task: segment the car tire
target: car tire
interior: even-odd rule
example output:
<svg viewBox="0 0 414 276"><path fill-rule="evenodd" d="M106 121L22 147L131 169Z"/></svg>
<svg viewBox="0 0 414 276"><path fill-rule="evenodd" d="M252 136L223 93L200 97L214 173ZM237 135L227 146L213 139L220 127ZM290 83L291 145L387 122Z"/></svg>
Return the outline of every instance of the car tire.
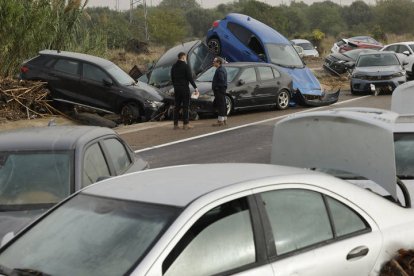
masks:
<svg viewBox="0 0 414 276"><path fill-rule="evenodd" d="M121 108L120 117L121 115L121 120L124 125L129 125L139 121L140 115L140 113L138 105L135 103L127 103Z"/></svg>
<svg viewBox="0 0 414 276"><path fill-rule="evenodd" d="M219 39L215 38L212 38L207 41L207 45L211 52L216 55L219 56L221 53L221 45Z"/></svg>
<svg viewBox="0 0 414 276"><path fill-rule="evenodd" d="M277 93L276 102L276 109L281 110L287 109L289 107L290 97L290 92L284 89Z"/></svg>
<svg viewBox="0 0 414 276"><path fill-rule="evenodd" d="M233 111L234 107L234 104L232 98L228 95L225 96L226 108L226 115L228 116L232 114L234 110Z"/></svg>

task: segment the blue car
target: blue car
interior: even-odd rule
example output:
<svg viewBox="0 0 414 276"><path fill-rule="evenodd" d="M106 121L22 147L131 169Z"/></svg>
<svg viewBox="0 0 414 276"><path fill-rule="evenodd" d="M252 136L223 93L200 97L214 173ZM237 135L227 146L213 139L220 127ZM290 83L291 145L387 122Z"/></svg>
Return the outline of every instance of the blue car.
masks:
<svg viewBox="0 0 414 276"><path fill-rule="evenodd" d="M273 63L279 66L292 77L293 81L294 97L295 102L304 105L318 106L332 104L338 100L339 90L335 93L327 94L323 91L319 82L310 70L303 62L289 40L272 28L261 22L249 16L235 13L229 13L224 19L215 21L212 27L208 32L206 38L206 43L213 53L223 57L229 62L244 61Z"/></svg>

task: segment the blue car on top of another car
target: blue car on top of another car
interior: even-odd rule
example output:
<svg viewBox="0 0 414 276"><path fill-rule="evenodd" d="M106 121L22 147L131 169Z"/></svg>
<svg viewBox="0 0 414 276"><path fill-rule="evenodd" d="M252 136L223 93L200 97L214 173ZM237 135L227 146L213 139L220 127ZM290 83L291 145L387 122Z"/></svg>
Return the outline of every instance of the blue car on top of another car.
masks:
<svg viewBox="0 0 414 276"><path fill-rule="evenodd" d="M338 100L339 91L329 94L325 94L319 82L308 67L307 68L289 40L272 28L265 24L249 16L235 13L231 13L221 20L214 21L212 28L208 31L206 39L207 44L214 53L223 57L230 62L240 61L261 62L266 62L275 64L279 66L292 77L295 94L294 100L301 104L315 106L332 104Z"/></svg>

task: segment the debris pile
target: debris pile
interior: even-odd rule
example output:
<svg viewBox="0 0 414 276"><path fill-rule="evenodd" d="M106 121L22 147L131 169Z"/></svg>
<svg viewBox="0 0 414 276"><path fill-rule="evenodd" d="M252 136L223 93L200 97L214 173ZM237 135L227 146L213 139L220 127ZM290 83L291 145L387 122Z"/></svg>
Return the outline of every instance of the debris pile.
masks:
<svg viewBox="0 0 414 276"><path fill-rule="evenodd" d="M414 275L414 250L407 250L401 249L398 251L398 255L391 260L384 264L384 265L381 270L379 275L382 276L407 276Z"/></svg>
<svg viewBox="0 0 414 276"><path fill-rule="evenodd" d="M50 92L46 87L46 82L37 82L21 81L8 78L6 79L0 79L0 119L14 121L22 119L30 119L59 114L63 115L62 113L51 106L52 99L51 101L48 96Z"/></svg>

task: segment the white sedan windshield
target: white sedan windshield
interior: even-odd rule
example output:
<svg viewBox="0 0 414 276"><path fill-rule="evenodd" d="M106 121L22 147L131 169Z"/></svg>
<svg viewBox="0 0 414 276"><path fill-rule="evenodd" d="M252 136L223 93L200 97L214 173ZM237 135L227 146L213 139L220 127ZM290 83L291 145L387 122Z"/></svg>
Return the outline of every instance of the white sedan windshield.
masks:
<svg viewBox="0 0 414 276"><path fill-rule="evenodd" d="M79 194L54 211L28 231L15 242L3 251L0 257L0 268L5 271L10 271L22 269L29 269L49 275L124 275L139 262L157 239L178 214L179 209L174 207L156 205L145 203L118 200Z"/></svg>

